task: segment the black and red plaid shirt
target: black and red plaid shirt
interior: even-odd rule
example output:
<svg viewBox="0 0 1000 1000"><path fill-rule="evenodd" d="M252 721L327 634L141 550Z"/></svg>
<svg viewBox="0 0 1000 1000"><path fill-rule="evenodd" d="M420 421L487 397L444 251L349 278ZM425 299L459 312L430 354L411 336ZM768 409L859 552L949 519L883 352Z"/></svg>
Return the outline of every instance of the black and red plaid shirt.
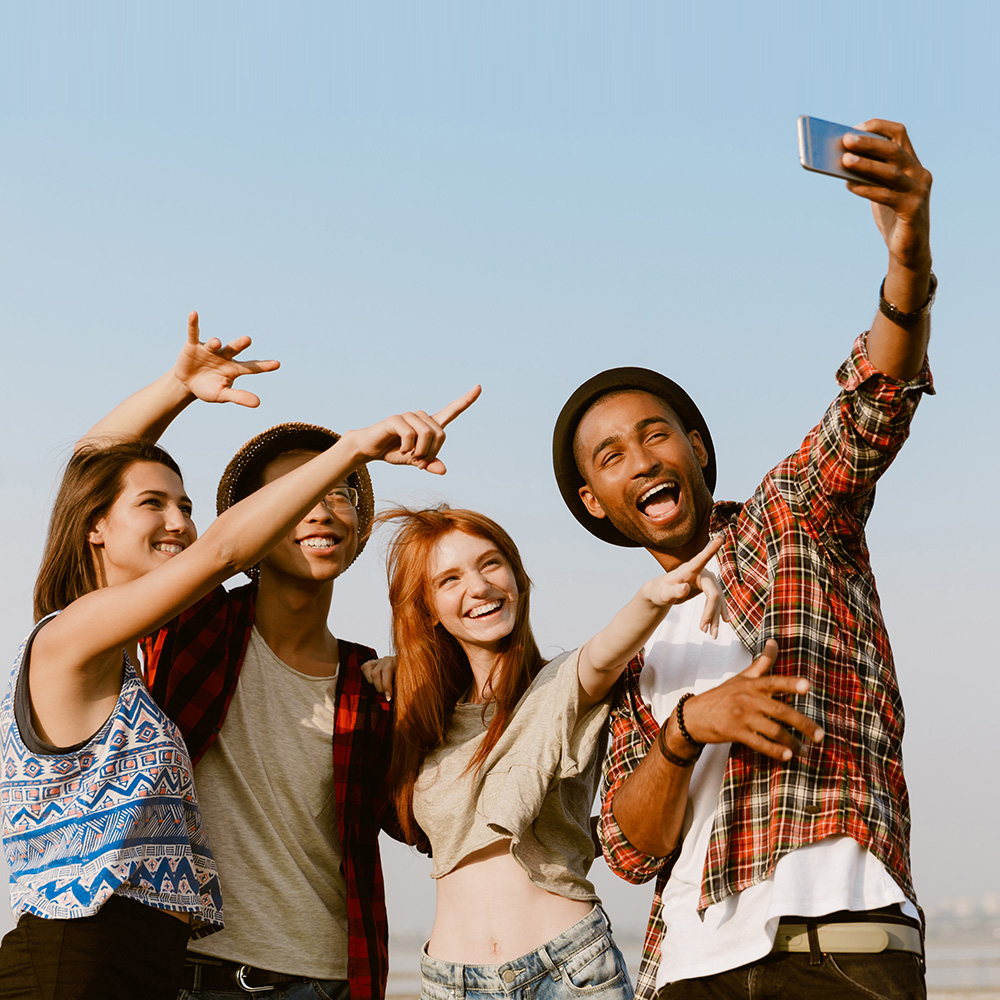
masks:
<svg viewBox="0 0 1000 1000"><path fill-rule="evenodd" d="M385 800L384 781L391 741L389 704L363 678L359 666L377 655L371 648L339 640L341 654L337 685L332 753L337 825L342 849L347 898L348 936L348 981L352 1000L381 1000L385 993L388 963L388 930L378 836ZM220 587L142 642L147 679L153 697L181 729L195 765L201 759L223 726L237 683L253 625L255 583L228 592Z"/></svg>
<svg viewBox="0 0 1000 1000"><path fill-rule="evenodd" d="M863 334L837 375L842 391L798 450L773 469L746 504L717 503L712 515L712 532L725 534L718 556L732 626L748 650L758 656L767 638L776 638L780 655L773 672L809 678L811 691L792 700L796 708L826 730L822 745L806 747L788 763L776 762L739 743L731 747L704 866L699 908L703 909L768 877L781 857L800 846L839 834L850 835L883 863L909 899L915 900L909 861L910 813L902 766L903 709L864 534L878 479L903 445L920 396L934 389L928 366L906 384L881 375L870 363ZM605 761L605 786L600 834L608 864L623 878L635 882L658 879L635 993L645 1000L655 995L663 922L659 903L677 853L657 859L639 852L626 840L611 811L614 795L656 739L658 727L639 690L642 654L629 665L611 718L612 747Z"/></svg>

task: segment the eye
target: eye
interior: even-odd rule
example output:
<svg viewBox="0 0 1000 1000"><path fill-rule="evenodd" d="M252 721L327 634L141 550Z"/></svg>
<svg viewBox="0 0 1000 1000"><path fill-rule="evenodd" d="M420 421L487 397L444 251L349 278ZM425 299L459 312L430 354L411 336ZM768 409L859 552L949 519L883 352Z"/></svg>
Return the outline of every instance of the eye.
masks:
<svg viewBox="0 0 1000 1000"><path fill-rule="evenodd" d="M185 516L189 517L193 517L193 505L189 504L181 504L180 509Z"/></svg>
<svg viewBox="0 0 1000 1000"><path fill-rule="evenodd" d="M150 506L156 508L161 507L161 502L158 498L154 497L149 497L141 501L140 506Z"/></svg>

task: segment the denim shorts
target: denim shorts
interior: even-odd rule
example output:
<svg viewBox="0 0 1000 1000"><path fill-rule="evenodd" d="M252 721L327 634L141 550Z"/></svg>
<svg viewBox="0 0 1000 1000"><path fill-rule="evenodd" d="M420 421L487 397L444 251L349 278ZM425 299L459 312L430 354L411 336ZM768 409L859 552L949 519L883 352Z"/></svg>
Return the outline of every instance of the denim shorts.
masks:
<svg viewBox="0 0 1000 1000"><path fill-rule="evenodd" d="M500 965L465 965L446 962L428 956L425 948L421 960L421 1000L541 1000L559 1000L563 998L586 997L598 1000L632 1000L633 990L622 955L611 937L610 924L598 905L589 914L564 932L532 952Z"/></svg>

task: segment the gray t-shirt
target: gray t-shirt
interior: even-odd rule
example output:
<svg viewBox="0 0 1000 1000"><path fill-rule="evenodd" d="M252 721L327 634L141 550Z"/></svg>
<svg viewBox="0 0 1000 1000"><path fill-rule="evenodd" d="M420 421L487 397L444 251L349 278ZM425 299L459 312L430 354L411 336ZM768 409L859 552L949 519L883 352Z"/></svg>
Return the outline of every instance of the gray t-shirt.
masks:
<svg viewBox="0 0 1000 1000"><path fill-rule="evenodd" d="M478 772L465 770L483 738L493 713L493 704L458 704L444 743L425 758L414 789L413 814L432 844L434 879L449 874L469 853L509 838L511 852L534 884L569 899L598 900L593 885L586 877L595 854L589 823L605 749L609 698L580 716L580 691L577 670L579 650L562 654L542 668L519 702L506 730Z"/></svg>
<svg viewBox="0 0 1000 1000"><path fill-rule="evenodd" d="M277 658L254 627L225 725L196 770L195 779L217 858L226 913L226 927L211 939L195 942L192 951L288 974L321 979L346 979L348 950L346 887L340 868L341 852L336 823L331 745L336 697L336 676L314 677L300 673Z"/></svg>

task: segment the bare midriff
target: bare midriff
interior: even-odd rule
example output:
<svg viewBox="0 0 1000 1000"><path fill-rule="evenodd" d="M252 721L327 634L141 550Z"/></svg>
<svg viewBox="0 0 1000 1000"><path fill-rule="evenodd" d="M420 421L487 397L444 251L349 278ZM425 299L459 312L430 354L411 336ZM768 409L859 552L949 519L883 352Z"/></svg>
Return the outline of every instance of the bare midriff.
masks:
<svg viewBox="0 0 1000 1000"><path fill-rule="evenodd" d="M491 965L501 964L532 951L569 928L589 913L595 904L590 900L576 900L554 894L532 883L525 871L510 852L510 840L502 840L467 856L449 873L437 880L437 907L434 925L428 947L429 956L458 964Z"/></svg>

